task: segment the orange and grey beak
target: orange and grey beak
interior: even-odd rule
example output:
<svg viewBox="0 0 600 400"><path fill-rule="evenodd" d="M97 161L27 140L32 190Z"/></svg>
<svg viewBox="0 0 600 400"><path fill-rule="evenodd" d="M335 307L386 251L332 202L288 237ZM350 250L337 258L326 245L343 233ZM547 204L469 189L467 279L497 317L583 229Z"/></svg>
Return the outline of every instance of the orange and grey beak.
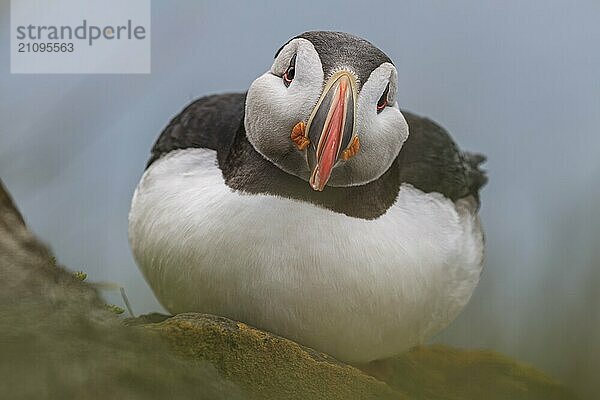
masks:
<svg viewBox="0 0 600 400"><path fill-rule="evenodd" d="M306 135L311 142L307 153L307 161L312 172L309 183L314 190L322 191L330 178L333 169L340 159L342 150L351 147L353 141L357 143L355 135L355 122L357 91L356 79L352 74L346 71L339 71L329 79L318 102L313 111L306 127ZM345 151L344 159L347 159Z"/></svg>

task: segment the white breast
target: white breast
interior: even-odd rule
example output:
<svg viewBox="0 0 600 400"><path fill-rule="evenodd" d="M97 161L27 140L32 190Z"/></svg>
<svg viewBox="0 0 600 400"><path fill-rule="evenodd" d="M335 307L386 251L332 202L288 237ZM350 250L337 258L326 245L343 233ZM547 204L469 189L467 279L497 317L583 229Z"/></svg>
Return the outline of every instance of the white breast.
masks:
<svg viewBox="0 0 600 400"><path fill-rule="evenodd" d="M482 235L477 218L464 201L455 203L438 194L426 194L408 185L402 186L395 204L382 216L375 220L353 218L303 202L270 195L251 195L233 191L225 185L213 150L189 149L172 153L155 162L145 173L133 198L129 224L130 242L137 262L160 301L171 312L198 311L230 317L295 340L348 362L365 362L395 355L421 342L447 325L466 304L479 279L483 253Z"/></svg>

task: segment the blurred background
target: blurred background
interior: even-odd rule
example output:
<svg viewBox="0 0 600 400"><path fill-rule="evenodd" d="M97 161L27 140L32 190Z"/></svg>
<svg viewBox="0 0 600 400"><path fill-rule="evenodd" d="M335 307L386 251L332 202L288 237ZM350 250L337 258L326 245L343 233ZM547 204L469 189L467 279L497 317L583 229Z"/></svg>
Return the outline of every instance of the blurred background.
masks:
<svg viewBox="0 0 600 400"><path fill-rule="evenodd" d="M366 38L388 53L399 69L399 101L402 107L434 119L448 129L462 148L487 153L490 182L483 191L481 212L487 235L487 260L481 282L468 307L450 327L431 341L471 348L491 348L537 366L591 399L600 387L600 210L600 1L493 2L465 1L332 2L324 5L308 2L153 1L152 10L152 73L148 75L11 75L9 67L9 1L0 0L0 174L33 230L52 247L60 262L72 269L87 271L90 280L114 282L125 288L136 314L162 310L134 264L127 242L127 217L131 196L142 173L153 142L167 122L194 98L212 93L246 90L254 79L268 69L276 50L293 35L312 29L343 30ZM107 301L122 305L118 291L106 291Z"/></svg>

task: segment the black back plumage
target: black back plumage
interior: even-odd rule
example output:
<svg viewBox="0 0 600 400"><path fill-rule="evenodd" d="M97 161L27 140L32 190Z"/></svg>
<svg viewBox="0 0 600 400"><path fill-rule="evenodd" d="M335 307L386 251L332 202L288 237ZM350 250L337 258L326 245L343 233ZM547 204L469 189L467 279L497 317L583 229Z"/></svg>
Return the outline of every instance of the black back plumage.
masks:
<svg viewBox="0 0 600 400"><path fill-rule="evenodd" d="M395 201L402 183L408 183L425 192L437 192L455 201L470 195L478 201L480 188L487 182L486 174L478 168L485 158L480 155L461 152L446 131L431 120L403 111L409 126L409 135L392 167L378 179L365 185L343 188L327 186L322 192L313 191L304 180L286 173L264 158L253 148L246 136L243 121L244 117L245 93L205 96L190 104L168 124L154 145L148 166L165 154L178 149L195 148L208 148L216 151L218 162L226 184L233 189L248 193L260 193L276 195L313 203L325 208L357 218L374 219L384 214Z"/></svg>

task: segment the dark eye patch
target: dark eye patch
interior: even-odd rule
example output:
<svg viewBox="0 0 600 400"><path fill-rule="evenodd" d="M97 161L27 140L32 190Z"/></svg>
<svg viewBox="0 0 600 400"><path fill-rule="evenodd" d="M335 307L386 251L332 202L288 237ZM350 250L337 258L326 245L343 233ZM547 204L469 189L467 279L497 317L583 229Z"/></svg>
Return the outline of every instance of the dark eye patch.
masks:
<svg viewBox="0 0 600 400"><path fill-rule="evenodd" d="M295 76L295 72L296 54L294 54L287 69L283 75L282 78L285 86L288 87L292 82Z"/></svg>
<svg viewBox="0 0 600 400"><path fill-rule="evenodd" d="M386 88L377 103L377 112L379 113L388 105L389 85L389 81L386 87Z"/></svg>

